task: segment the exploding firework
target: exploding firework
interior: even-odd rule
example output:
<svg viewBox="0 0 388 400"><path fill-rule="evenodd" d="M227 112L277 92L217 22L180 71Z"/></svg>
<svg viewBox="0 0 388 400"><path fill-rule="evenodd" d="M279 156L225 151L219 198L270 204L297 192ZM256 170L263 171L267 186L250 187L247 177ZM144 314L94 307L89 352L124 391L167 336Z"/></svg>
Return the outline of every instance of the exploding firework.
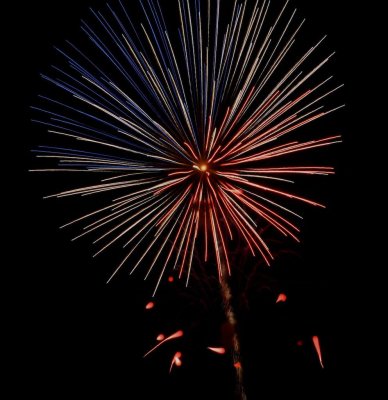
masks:
<svg viewBox="0 0 388 400"><path fill-rule="evenodd" d="M243 237L253 255L259 255L269 264L273 256L259 228L268 223L283 235L297 239L298 229L296 221L300 216L282 201L294 200L316 206L323 206L282 186L292 184L291 176L333 174L332 168L323 166L288 165L285 161L290 155L337 143L341 139L337 136L306 140L296 134L298 129L336 110L324 108L323 101L339 87L331 86L331 77L316 78L332 56L324 56L312 67L309 62L322 40L296 58L291 52L304 21L298 23L296 11L288 13L287 4L274 17L266 0L254 4L235 2L230 10L222 11L220 1L192 2L179 0L176 25L167 21L159 4L151 1L141 2L143 22L136 24L121 1L115 9L109 6L105 13L93 11L94 25L83 22L82 29L90 41L89 51L68 43L68 50L58 50L68 65L53 68L52 74L42 76L62 92L59 98L42 96L45 106L38 109L51 119L40 119L63 146L40 147L36 152L39 158L59 160L59 168L46 168L45 171L87 172L97 179L96 183L59 193L52 197L61 197L111 194L108 203L71 223L86 223L79 237L95 233L98 254L117 243L123 244L126 251L124 259L113 273L110 279L125 265L131 265L131 273L148 260L146 276L158 269L155 293L167 270L176 269L189 281L194 249L198 244L203 247L203 257L207 261L212 247L220 278L231 273L228 245L235 236Z"/></svg>
<svg viewBox="0 0 388 400"><path fill-rule="evenodd" d="M131 16L128 8L120 0L102 12L93 12L93 21L81 23L88 41L82 48L68 41L66 49L57 49L64 61L43 77L53 87L51 96L40 96L41 105L34 108L44 116L35 120L46 126L57 143L52 146L42 146L35 150L38 157L56 163L34 171L62 171L90 175L93 182L48 197L100 196L106 203L65 225L83 224L83 231L74 239L93 234L97 255L118 243L125 249L124 258L110 276L109 281L126 265L132 274L141 266L146 268L145 277L155 276L155 293L169 271L174 270L189 283L195 249L200 249L204 261L215 261L224 296L225 312L235 325L226 278L233 272L230 249L235 238L242 240L253 256L259 256L269 265L273 257L262 228L269 225L282 235L298 240L298 221L301 217L292 207L298 202L321 207L324 206L290 189L294 177L333 174L332 167L302 163L298 154L339 143L340 136L314 137L303 127L336 111L340 106L326 107L324 102L340 87L323 71L333 54L319 54L324 38L299 51L298 40L304 22L295 11L289 10L288 3L274 12L267 1L222 3L218 0L199 1L177 0L177 11L167 13L159 3L149 0L140 2L139 12ZM171 367L181 365L181 352L174 355ZM151 302L147 306L150 310L155 304ZM238 357L234 364L241 366ZM286 301L285 294L278 301Z"/></svg>

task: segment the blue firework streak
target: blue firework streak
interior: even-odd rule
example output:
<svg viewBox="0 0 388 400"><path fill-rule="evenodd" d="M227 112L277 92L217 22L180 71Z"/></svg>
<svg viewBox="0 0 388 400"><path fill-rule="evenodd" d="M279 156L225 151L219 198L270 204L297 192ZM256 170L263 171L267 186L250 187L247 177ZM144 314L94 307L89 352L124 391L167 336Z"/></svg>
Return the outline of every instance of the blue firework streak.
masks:
<svg viewBox="0 0 388 400"><path fill-rule="evenodd" d="M111 201L68 224L85 223L83 231L77 238L96 233L97 255L115 243L124 243L126 255L109 280L130 260L133 272L151 256L146 277L159 268L155 292L168 269L176 269L189 280L195 246L203 242L204 259L208 260L210 249L214 252L220 279L231 272L228 251L229 241L238 235L244 239L253 255L260 254L268 265L273 257L259 230L261 225L269 223L282 234L297 239L299 215L281 200L295 200L316 206L320 204L282 188L292 183L289 176L333 174L333 168L323 166L287 165L287 155L339 143L339 135L309 140L297 135L298 129L341 108L324 108L326 98L341 87L333 85L331 77L319 77L332 55L325 55L315 62L311 61L323 39L298 57L293 56L292 50L304 21L298 20L296 11L288 11L288 1L274 16L267 0L252 3L235 1L230 9L222 10L220 0L197 1L177 0L176 16L164 13L159 3L151 1L140 2L140 14L133 18L122 1L102 12L92 11L94 24L82 22L82 30L90 42L80 48L68 41L66 50L57 49L66 62L42 77L57 89L58 97L41 96L43 106L34 108L47 116L36 121L45 125L64 147L42 146L36 150L37 157L57 161L58 166L35 171L87 172L98 178L95 184L65 191L49 197L59 197L109 194Z"/></svg>

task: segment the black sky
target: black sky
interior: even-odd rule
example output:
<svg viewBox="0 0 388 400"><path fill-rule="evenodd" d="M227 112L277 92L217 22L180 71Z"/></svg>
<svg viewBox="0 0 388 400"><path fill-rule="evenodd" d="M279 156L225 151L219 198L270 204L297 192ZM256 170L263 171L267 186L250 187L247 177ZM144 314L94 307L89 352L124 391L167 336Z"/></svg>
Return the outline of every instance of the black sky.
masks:
<svg viewBox="0 0 388 400"><path fill-rule="evenodd" d="M77 213L77 201L42 200L43 196L59 190L61 181L27 173L34 162L29 150L40 143L41 129L29 123L33 114L29 109L43 85L39 76L55 59L54 45L59 46L68 38L75 40L79 35L79 20L88 16L88 7L100 8L106 1L80 0L60 0L47 4L41 1L29 2L21 7L19 51L20 62L24 63L21 94L20 115L17 125L21 133L18 148L22 148L23 204L23 227L15 240L14 258L17 264L18 290L25 300L20 310L21 329L19 375L30 391L43 397L58 398L58 393L89 398L101 393L108 399L232 399L233 375L226 363L204 351L202 345L218 336L212 330L214 314L212 306L199 307L179 304L184 294L166 288L158 313L144 315L144 304L149 300L150 288L142 282L141 276L129 278L125 273L108 286L104 282L120 258L111 253L96 260L91 257L92 249L89 241L70 243L73 231L59 231L58 227ZM343 375L356 366L354 314L359 313L359 287L355 285L365 261L360 237L355 197L359 196L356 183L362 178L357 157L364 127L359 118L357 87L359 80L354 65L357 56L348 44L358 36L357 22L348 15L346 2L331 0L320 1L294 0L294 4L310 22L306 32L329 35L328 47L338 52L330 69L346 87L338 98L347 104L346 110L333 116L330 128L337 126L345 142L330 153L338 175L310 188L329 206L326 210L308 210L303 228L301 245L292 249L299 254L286 265L280 263L276 268L277 287L287 290L291 296L290 305L274 308L272 295L265 292L253 297L249 313L242 314L243 358L245 355L248 399L274 399L299 397L313 399L325 392L329 397L348 387ZM178 349L172 345L145 362L141 356L150 347L159 327L172 330L180 319L195 330L182 345L187 353L182 369L169 376L168 371L171 353ZM323 372L319 367L311 342L311 335L320 335L326 367ZM297 340L304 340L303 348L296 347ZM188 302L195 301L195 294L189 293Z"/></svg>

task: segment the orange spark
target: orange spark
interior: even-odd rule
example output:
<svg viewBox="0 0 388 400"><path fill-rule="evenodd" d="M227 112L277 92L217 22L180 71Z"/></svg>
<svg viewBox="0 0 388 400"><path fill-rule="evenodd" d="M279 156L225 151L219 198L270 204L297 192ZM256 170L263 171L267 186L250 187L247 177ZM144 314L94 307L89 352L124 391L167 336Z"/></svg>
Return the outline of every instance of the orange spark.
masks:
<svg viewBox="0 0 388 400"><path fill-rule="evenodd" d="M156 339L157 341L161 341L165 339L165 335L163 334L159 334Z"/></svg>
<svg viewBox="0 0 388 400"><path fill-rule="evenodd" d="M276 303L285 302L286 302L287 298L286 294L282 293L280 293L276 301Z"/></svg>
<svg viewBox="0 0 388 400"><path fill-rule="evenodd" d="M166 338L161 341L144 355L143 358L144 358L147 356L167 341L179 338L183 336L184 332L181 330L178 331Z"/></svg>
<svg viewBox="0 0 388 400"><path fill-rule="evenodd" d="M182 353L180 352L176 352L172 360L169 372L171 373L172 369L174 365L178 367L180 367L182 364L182 362L180 358L182 357Z"/></svg>
<svg viewBox="0 0 388 400"><path fill-rule="evenodd" d="M221 347L217 348L219 347L207 347L209 350L218 354L225 354L226 352L225 348Z"/></svg>
<svg viewBox="0 0 388 400"><path fill-rule="evenodd" d="M151 302L148 303L145 307L146 310L151 310L153 307L154 309L155 303L151 301Z"/></svg>
<svg viewBox="0 0 388 400"><path fill-rule="evenodd" d="M321 351L320 344L318 336L313 336L312 338L314 346L316 350L321 367L324 368L324 364L323 364Z"/></svg>
<svg viewBox="0 0 388 400"><path fill-rule="evenodd" d="M173 281L174 283L174 277L170 276L169 278L168 276L168 282L172 283Z"/></svg>
<svg viewBox="0 0 388 400"><path fill-rule="evenodd" d="M240 362L236 362L235 364L234 362L234 366L236 369L240 369L241 367L241 363Z"/></svg>

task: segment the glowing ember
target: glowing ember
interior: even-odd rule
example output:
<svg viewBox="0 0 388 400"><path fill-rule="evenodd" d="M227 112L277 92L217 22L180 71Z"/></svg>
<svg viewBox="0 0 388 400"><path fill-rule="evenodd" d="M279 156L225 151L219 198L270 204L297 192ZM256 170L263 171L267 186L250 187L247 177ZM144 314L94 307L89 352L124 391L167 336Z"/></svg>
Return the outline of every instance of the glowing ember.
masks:
<svg viewBox="0 0 388 400"><path fill-rule="evenodd" d="M225 348L221 347L220 348L212 347L207 347L209 350L218 354L225 354L226 352Z"/></svg>
<svg viewBox="0 0 388 400"><path fill-rule="evenodd" d="M172 361L169 372L171 373L172 369L174 365L181 368L182 362L180 358L182 357L182 353L180 352L176 352L172 360Z"/></svg>
<svg viewBox="0 0 388 400"><path fill-rule="evenodd" d="M150 310L154 308L155 305L154 302L149 302L145 307L146 310Z"/></svg>
<svg viewBox="0 0 388 400"><path fill-rule="evenodd" d="M287 298L287 297L284 293L280 293L282 294L279 294L278 299L277 297L276 303L285 302L286 302Z"/></svg>
<svg viewBox="0 0 388 400"><path fill-rule="evenodd" d="M314 346L318 356L318 358L320 362L321 367L324 368L324 364L323 363L321 351L320 344L318 336L313 336L312 338Z"/></svg>
<svg viewBox="0 0 388 400"><path fill-rule="evenodd" d="M175 333L164 339L145 354L143 357L144 358L146 357L160 346L166 342L170 340L176 339L182 337L184 333L182 330L180 330Z"/></svg>

